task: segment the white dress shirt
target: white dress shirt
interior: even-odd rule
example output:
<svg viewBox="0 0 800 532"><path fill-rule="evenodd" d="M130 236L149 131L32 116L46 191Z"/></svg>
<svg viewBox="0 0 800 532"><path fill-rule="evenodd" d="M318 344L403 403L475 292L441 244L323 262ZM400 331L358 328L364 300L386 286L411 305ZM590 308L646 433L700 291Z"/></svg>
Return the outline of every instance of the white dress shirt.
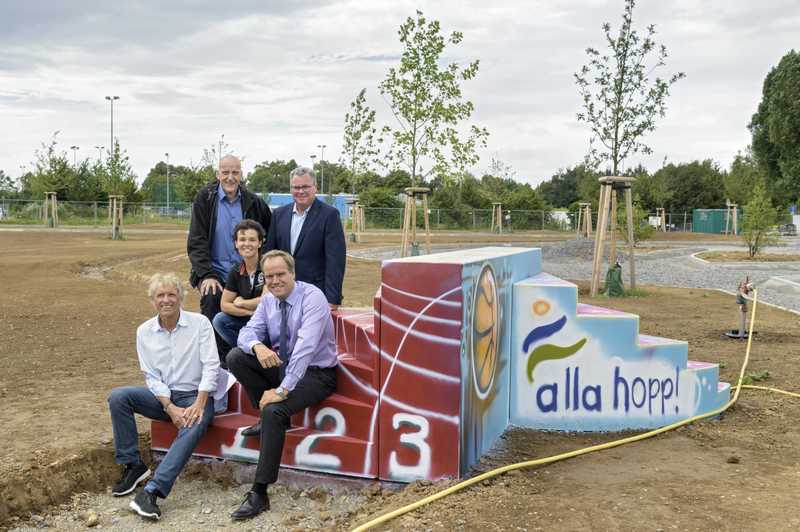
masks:
<svg viewBox="0 0 800 532"><path fill-rule="evenodd" d="M307 215L311 208L311 204L303 213L298 212L296 202L293 206L293 210L290 231L290 251L293 256L295 252L296 245Z"/></svg>
<svg viewBox="0 0 800 532"><path fill-rule="evenodd" d="M212 326L208 319L203 315L181 309L177 325L173 331L168 331L160 325L158 315L141 324L137 330L137 351L141 369L144 374L147 387L157 396L171 397L171 391L205 391L214 396L215 401L219 400L216 392L222 391L225 396L225 386L218 387L219 376L220 364Z"/></svg>

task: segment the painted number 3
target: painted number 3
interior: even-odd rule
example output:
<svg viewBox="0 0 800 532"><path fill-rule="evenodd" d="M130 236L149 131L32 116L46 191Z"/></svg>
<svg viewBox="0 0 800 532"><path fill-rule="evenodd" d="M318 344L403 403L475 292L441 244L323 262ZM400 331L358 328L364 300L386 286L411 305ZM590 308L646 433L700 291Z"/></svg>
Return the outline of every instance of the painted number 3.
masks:
<svg viewBox="0 0 800 532"><path fill-rule="evenodd" d="M396 450L391 452L389 460L390 475L394 478L400 480L411 480L419 478L426 478L430 475L431 459L431 449L429 444L425 441L429 434L429 423L427 419L421 416L407 413L396 413L392 420L392 426L396 430L403 426L419 429L415 432L404 433L400 435L400 444L415 449L419 455L419 462L415 465L403 465L398 462Z"/></svg>

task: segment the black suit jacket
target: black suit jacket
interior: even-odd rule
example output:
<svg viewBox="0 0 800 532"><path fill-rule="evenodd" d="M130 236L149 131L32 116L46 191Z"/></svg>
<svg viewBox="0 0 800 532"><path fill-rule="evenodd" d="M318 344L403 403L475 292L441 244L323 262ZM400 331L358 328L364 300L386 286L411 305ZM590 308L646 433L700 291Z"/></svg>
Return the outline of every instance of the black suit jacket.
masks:
<svg viewBox="0 0 800 532"><path fill-rule="evenodd" d="M298 238L294 255L296 279L313 284L322 290L329 303L339 305L342 300L342 285L344 276L346 259L346 247L343 229L338 210L316 198L310 207ZM273 213L266 243L266 250L278 249L291 253L291 225L294 203L278 207Z"/></svg>

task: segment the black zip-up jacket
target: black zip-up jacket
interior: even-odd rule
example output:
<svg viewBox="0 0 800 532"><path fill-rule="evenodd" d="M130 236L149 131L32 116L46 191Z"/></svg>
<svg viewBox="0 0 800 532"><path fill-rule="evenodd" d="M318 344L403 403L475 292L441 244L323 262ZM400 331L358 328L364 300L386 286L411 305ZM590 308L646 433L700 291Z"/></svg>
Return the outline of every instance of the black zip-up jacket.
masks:
<svg viewBox="0 0 800 532"><path fill-rule="evenodd" d="M219 183L216 181L199 190L193 203L191 220L187 245L187 251L192 267L190 274L190 282L192 287L197 287L203 279L210 276L219 277L213 269L211 258L211 249L216 227L217 211L217 190ZM242 202L243 219L251 219L259 222L263 227L266 235L269 229L271 218L271 212L267 204L260 198L247 190L240 184L239 188ZM262 253L266 251L266 237L262 249ZM218 279L223 285L226 279Z"/></svg>

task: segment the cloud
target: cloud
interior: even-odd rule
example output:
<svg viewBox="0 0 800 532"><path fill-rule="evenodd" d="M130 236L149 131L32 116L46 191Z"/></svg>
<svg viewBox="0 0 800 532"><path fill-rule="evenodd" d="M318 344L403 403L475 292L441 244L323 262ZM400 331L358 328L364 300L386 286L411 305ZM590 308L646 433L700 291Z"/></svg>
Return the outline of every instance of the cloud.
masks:
<svg viewBox="0 0 800 532"><path fill-rule="evenodd" d="M0 146L0 167L8 173L29 161L39 142L58 128L65 143L91 146L109 143L109 106L102 96L115 93L115 132L129 152L136 172L143 177L167 150L176 164L198 159L203 147L215 143L222 133L237 153L248 153L248 164L281 157L305 163L317 144L327 144L326 156L338 158L344 113L362 87L382 122L393 123L393 116L376 88L390 67L398 64L401 52L397 31L402 21L420 7L428 18L440 20L443 33L463 31L463 43L446 51L444 62L481 60L477 78L463 84L464 96L476 104L472 123L487 127L492 135L476 171L485 169L492 155L513 166L519 179L537 183L561 168L579 163L587 149L588 127L575 121L580 105L572 74L586 61L586 46L603 47L602 21L619 25L622 4L616 0L521 0L490 4L480 1L292 1L242 0L226 7L213 0L160 2L145 0L133 2L5 0L0 6L0 117L14 122L14 135ZM657 39L670 49L666 72L685 71L688 77L674 86L666 115L647 139L655 154L630 160L658 168L665 156L676 162L711 157L725 166L750 142L746 126L759 101L764 76L796 42L796 29L800 24L800 8L794 0L753 3L748 0L672 0L637 4L634 21L639 29L650 22L657 24Z"/></svg>

